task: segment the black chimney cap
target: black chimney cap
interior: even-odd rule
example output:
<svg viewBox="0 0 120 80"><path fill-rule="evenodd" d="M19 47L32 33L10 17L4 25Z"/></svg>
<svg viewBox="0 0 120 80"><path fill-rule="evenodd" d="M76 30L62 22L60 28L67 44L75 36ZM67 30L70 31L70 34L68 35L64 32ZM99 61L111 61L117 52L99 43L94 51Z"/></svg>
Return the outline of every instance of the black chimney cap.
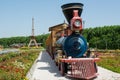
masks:
<svg viewBox="0 0 120 80"><path fill-rule="evenodd" d="M78 10L78 14L80 17L83 9L83 6L85 6L81 3L67 3L69 4L65 4L61 6L61 7L66 18L69 23L70 23L70 21L73 17L73 10Z"/></svg>

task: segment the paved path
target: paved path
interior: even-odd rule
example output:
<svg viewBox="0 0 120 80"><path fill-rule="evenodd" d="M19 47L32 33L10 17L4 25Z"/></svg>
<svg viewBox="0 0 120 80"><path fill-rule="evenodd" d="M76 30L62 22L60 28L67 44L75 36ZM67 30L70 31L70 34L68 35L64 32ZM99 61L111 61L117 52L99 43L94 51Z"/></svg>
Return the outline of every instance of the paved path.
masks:
<svg viewBox="0 0 120 80"><path fill-rule="evenodd" d="M77 79L72 79L64 77L62 77L59 71L58 70L58 69L54 63L54 62L50 57L46 51L42 51L44 52L41 52L38 58L35 62L27 75L27 76L29 79L30 80L75 80ZM99 74L97 78L93 80L120 80L120 74L115 73L106 69L99 67L98 68L98 72Z"/></svg>
<svg viewBox="0 0 120 80"><path fill-rule="evenodd" d="M101 67L98 67L98 72L99 74L97 78L93 80L120 80L120 74L113 72L109 70L105 69Z"/></svg>
<svg viewBox="0 0 120 80"><path fill-rule="evenodd" d="M28 74L27 76L29 79L30 80L68 80L70 79L66 79L65 77L62 77L58 70L58 69L54 63L54 62L51 58L48 53L45 52L47 51L42 51L44 52L41 52L38 58L35 62L34 65L31 70Z"/></svg>

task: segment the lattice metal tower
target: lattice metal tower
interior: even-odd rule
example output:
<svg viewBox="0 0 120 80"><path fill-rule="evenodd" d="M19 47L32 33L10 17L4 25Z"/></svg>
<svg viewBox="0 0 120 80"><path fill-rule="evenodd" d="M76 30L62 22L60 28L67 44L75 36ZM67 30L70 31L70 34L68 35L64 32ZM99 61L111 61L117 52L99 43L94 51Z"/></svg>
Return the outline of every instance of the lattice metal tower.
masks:
<svg viewBox="0 0 120 80"><path fill-rule="evenodd" d="M32 18L32 33L30 41L28 45L28 47L32 47L30 46L33 45L37 47L38 47L38 45L35 38L34 31L34 18Z"/></svg>

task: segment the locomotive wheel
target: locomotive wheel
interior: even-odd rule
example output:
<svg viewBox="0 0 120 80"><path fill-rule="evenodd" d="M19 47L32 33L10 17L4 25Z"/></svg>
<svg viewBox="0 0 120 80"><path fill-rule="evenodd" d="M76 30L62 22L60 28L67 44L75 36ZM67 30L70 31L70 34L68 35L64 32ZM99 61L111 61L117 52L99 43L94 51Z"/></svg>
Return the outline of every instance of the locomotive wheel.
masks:
<svg viewBox="0 0 120 80"><path fill-rule="evenodd" d="M64 65L66 63L62 62L60 64L60 71L62 76L66 75L65 74L65 70Z"/></svg>
<svg viewBox="0 0 120 80"><path fill-rule="evenodd" d="M58 66L58 63L55 61L56 66Z"/></svg>
<svg viewBox="0 0 120 80"><path fill-rule="evenodd" d="M61 67L60 63L58 63L58 67L59 71L61 71Z"/></svg>
<svg viewBox="0 0 120 80"><path fill-rule="evenodd" d="M98 72L97 65L98 64L94 63L94 68L95 66L96 74Z"/></svg>

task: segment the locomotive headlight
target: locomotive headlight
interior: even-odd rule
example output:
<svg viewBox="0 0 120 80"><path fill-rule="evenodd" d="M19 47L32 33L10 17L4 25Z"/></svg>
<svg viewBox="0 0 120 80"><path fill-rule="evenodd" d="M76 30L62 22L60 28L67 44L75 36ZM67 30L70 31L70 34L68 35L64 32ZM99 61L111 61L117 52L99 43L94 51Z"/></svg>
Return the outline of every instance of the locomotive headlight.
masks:
<svg viewBox="0 0 120 80"><path fill-rule="evenodd" d="M75 20L74 24L76 27L80 27L81 23L80 20Z"/></svg>

